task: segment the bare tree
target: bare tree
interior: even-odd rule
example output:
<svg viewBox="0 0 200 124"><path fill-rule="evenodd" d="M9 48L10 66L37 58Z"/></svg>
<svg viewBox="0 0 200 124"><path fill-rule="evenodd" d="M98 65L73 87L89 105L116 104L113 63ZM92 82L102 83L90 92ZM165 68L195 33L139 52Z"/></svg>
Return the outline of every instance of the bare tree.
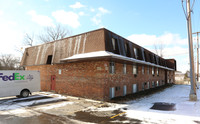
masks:
<svg viewBox="0 0 200 124"><path fill-rule="evenodd" d="M18 69L16 70L20 69L20 63L19 65L20 61L19 58L17 58L10 54L2 54L0 57L0 69L3 70L14 70Z"/></svg>
<svg viewBox="0 0 200 124"><path fill-rule="evenodd" d="M34 34L30 35L31 34L26 33L24 37L24 45L31 46L33 46L34 40Z"/></svg>
<svg viewBox="0 0 200 124"><path fill-rule="evenodd" d="M44 29L43 33L38 36L39 40L44 43L50 42L53 41L64 38L70 35L71 35L71 31L65 28L59 24L57 25L55 26L57 27L48 27L44 28Z"/></svg>
<svg viewBox="0 0 200 124"><path fill-rule="evenodd" d="M162 58L163 56L163 51L165 47L165 46L162 42L162 41L159 43L154 43L154 49L157 55L161 56Z"/></svg>

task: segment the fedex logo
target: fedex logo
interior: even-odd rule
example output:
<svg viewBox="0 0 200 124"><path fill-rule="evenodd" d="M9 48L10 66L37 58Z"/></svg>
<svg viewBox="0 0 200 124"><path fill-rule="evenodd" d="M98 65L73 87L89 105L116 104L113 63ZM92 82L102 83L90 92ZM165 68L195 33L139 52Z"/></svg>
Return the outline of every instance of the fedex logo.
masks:
<svg viewBox="0 0 200 124"><path fill-rule="evenodd" d="M12 73L14 74L7 76L9 75L3 75L3 73L0 73L0 78L4 81L6 81L11 80L9 81L16 80L25 80L25 75L21 75L18 73Z"/></svg>

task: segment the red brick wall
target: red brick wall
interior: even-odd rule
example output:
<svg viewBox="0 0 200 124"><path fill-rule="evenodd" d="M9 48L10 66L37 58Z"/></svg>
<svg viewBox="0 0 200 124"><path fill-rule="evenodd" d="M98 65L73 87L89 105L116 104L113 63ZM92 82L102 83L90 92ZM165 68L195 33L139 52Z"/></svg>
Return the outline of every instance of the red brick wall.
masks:
<svg viewBox="0 0 200 124"><path fill-rule="evenodd" d="M106 97L109 97L109 89L110 87L114 87L119 86L120 88L120 90L115 91L115 96L123 96L123 86L126 85L127 87L127 94L131 94L133 91L133 84L137 84L138 90L139 91L143 90L142 89L142 84L145 82L149 82L149 86L151 89L152 81L159 81L159 86L160 85L162 84L160 82L165 81L165 74L163 69L159 69L159 75L158 77L156 73L156 69L155 67L154 77L152 74L152 68L153 67L149 66L149 75L147 72L147 65L143 65L144 67L144 74L142 74L142 65L137 65L138 67L138 73L136 77L134 76L133 71L133 65L131 64L127 64L127 73L125 74L123 74L123 64L121 63L115 63L116 69L116 70L115 74L111 74L107 73L108 80L107 78L106 82L105 89L107 89L105 92L105 99L109 99ZM145 89L147 89L147 85L146 84ZM108 63L109 65L109 62Z"/></svg>
<svg viewBox="0 0 200 124"><path fill-rule="evenodd" d="M159 84L163 79L165 82L165 74L163 69L159 69L159 76L157 76L155 67L155 74L153 77L152 73L152 69L153 68L149 67L149 74L147 74L147 66L145 66L145 72L143 75L141 71L142 69L142 65L138 65L138 73L136 77L133 74L133 65L131 64L127 64L127 73L123 75L123 64L121 63L115 63L116 71L115 69L115 74L110 74L109 71L109 61L92 61L88 62L70 63L63 64L47 65L31 66L27 66L26 69L29 70L39 70L41 73L41 89L45 91L50 91L51 89L51 75L55 75L56 77L56 89L55 91L59 93L64 93L70 95L83 97L101 100L109 100L109 91L110 87L120 87L120 89L116 91L115 89L115 96L122 96L123 94L123 86L126 85L127 87L127 94L131 94L133 91L132 86L133 84L137 84L139 92L140 91L142 90L142 83L146 82L150 82L149 84L151 89L151 85L152 81L159 81ZM171 72L170 73L171 78L173 78L174 74L175 73ZM59 69L61 69L61 74L59 74Z"/></svg>

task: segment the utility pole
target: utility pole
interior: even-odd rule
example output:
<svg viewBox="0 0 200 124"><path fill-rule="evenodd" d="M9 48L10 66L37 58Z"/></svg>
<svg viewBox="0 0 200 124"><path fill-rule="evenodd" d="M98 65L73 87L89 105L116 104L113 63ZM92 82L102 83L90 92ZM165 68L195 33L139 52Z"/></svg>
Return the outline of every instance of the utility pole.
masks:
<svg viewBox="0 0 200 124"><path fill-rule="evenodd" d="M198 35L200 32L196 32L192 34L197 34L197 81L199 81L199 36Z"/></svg>
<svg viewBox="0 0 200 124"><path fill-rule="evenodd" d="M187 21L188 35L189 50L190 64L190 76L191 88L189 96L189 100L192 101L197 101L196 86L195 87L196 83L194 69L194 61L193 50L193 46L192 33L191 18L191 11L190 4L190 0L185 0L187 1L186 3L187 15L186 19L187 17Z"/></svg>

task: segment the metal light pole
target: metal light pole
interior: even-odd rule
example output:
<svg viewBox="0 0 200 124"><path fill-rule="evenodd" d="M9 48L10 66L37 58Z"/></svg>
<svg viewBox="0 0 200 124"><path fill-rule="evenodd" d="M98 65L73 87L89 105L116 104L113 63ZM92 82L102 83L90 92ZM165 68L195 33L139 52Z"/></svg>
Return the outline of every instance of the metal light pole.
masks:
<svg viewBox="0 0 200 124"><path fill-rule="evenodd" d="M193 50L193 46L192 33L191 18L191 13L190 4L190 0L187 0L186 4L188 5L186 5L187 9L187 20L188 36L189 49L190 65L190 74L191 88L189 96L190 101L197 101L196 87L195 85L196 83L194 69L194 61Z"/></svg>

